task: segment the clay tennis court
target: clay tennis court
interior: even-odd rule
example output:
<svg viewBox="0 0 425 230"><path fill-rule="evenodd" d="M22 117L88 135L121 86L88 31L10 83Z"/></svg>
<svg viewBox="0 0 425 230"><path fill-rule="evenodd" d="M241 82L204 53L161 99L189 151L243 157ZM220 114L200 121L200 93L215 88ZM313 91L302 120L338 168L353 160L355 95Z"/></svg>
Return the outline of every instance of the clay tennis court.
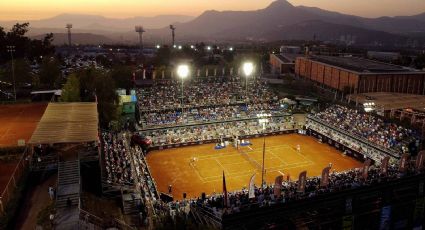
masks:
<svg viewBox="0 0 425 230"><path fill-rule="evenodd" d="M43 103L32 103L30 104L22 104L0 105L0 147L9 146L16 146L19 139L25 139L26 143L30 138L42 116L46 108L47 104Z"/></svg>
<svg viewBox="0 0 425 230"><path fill-rule="evenodd" d="M239 151L231 146L218 150L214 149L215 144L210 144L154 151L150 152L147 156L147 161L150 167L152 175L160 192L168 193L168 185L172 184L172 193L175 199L182 199L182 195L185 191L188 197L198 197L203 192L210 194L214 192L222 192L222 172L225 172L228 191L239 190L243 187L247 187L251 176L255 173L256 186L261 184L261 171L263 138L250 139L252 145L241 147ZM333 164L332 169L339 171L360 167L361 163L343 154L337 150L325 144L320 143L312 137L296 134L287 134L276 136L266 137L266 152L265 163L267 183L273 183L276 176L284 174L286 179L288 172L291 179L297 179L300 172L307 170L307 176L319 176L323 168L331 162ZM189 163L193 157L199 158L195 164ZM302 147L299 152L295 149L298 144Z"/></svg>

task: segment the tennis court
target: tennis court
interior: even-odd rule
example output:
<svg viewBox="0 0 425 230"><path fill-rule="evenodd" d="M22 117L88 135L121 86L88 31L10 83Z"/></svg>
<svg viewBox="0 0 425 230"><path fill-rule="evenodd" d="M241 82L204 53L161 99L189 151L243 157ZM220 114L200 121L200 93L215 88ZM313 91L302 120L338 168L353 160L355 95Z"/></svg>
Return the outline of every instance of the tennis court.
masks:
<svg viewBox="0 0 425 230"><path fill-rule="evenodd" d="M18 140L23 139L27 142L30 138L42 116L46 108L47 104L43 103L32 103L30 104L20 104L0 105L0 147L9 146L15 146L18 144Z"/></svg>
<svg viewBox="0 0 425 230"><path fill-rule="evenodd" d="M252 144L238 149L231 146L218 150L214 149L215 144L209 144L171 149L153 151L148 154L147 159L153 177L160 192L168 193L168 185L172 185L172 193L175 198L181 199L184 191L190 197L198 197L203 192L209 194L222 191L222 173L225 172L227 187L229 191L247 187L251 176L255 174L256 185L261 185L261 175L263 144L263 138L250 139ZM266 171L265 180L269 183L273 183L275 177L283 174L285 179L289 173L291 179L296 179L301 171L307 170L307 176L319 176L323 168L332 162L334 170L339 171L360 167L361 163L351 158L347 157L337 150L325 144L317 142L315 138L297 134L287 134L283 135L266 137L265 166ZM198 159L191 164L192 158ZM297 145L300 145L300 151L297 150Z"/></svg>

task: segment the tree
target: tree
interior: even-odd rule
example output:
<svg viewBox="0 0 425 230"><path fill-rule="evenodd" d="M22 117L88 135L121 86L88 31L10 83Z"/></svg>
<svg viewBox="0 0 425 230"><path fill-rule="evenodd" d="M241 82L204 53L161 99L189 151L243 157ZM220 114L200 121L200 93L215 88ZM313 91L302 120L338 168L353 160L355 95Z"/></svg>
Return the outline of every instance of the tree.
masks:
<svg viewBox="0 0 425 230"><path fill-rule="evenodd" d="M31 39L26 36L29 29L29 23L17 23L7 32L0 26L0 64L7 63L10 59L10 55L7 51L6 46L15 46L14 58L18 59L23 58L33 59L38 58L41 56L46 56L54 53L54 48L52 45L53 38L53 34L46 34L43 40Z"/></svg>
<svg viewBox="0 0 425 230"><path fill-rule="evenodd" d="M100 124L105 127L112 121L117 119L118 99L116 92L115 84L112 78L109 74L101 74L96 76L95 81L95 87L98 104L98 109Z"/></svg>
<svg viewBox="0 0 425 230"><path fill-rule="evenodd" d="M169 65L171 57L171 51L169 47L168 46L164 46L157 50L156 56L154 62L155 66L164 65Z"/></svg>
<svg viewBox="0 0 425 230"><path fill-rule="evenodd" d="M32 78L33 74L31 73L31 69L27 61L23 59L15 59L14 62L15 82L18 87L23 85L26 83L31 84L33 79ZM6 69L5 76L5 81L12 83L13 81L12 63L13 62L9 61L8 66L9 68Z"/></svg>
<svg viewBox="0 0 425 230"><path fill-rule="evenodd" d="M417 56L414 61L415 68L420 69L421 69L425 68L425 54L421 54Z"/></svg>
<svg viewBox="0 0 425 230"><path fill-rule="evenodd" d="M59 78L60 79L61 75L60 64L58 60L57 60L53 57L48 57L44 58L40 68L39 76L41 84L46 86L50 88L57 86L57 82Z"/></svg>
<svg viewBox="0 0 425 230"><path fill-rule="evenodd" d="M61 101L66 102L77 102L81 101L80 94L80 84L79 80L76 75L72 74L73 75L70 75L66 83L63 88L61 97Z"/></svg>
<svg viewBox="0 0 425 230"><path fill-rule="evenodd" d="M128 89L132 87L132 77L133 73L132 68L128 66L118 65L116 66L114 66L110 73L110 74L116 85L117 86L115 87Z"/></svg>
<svg viewBox="0 0 425 230"><path fill-rule="evenodd" d="M81 101L94 101L97 97L99 120L102 127L107 127L111 121L116 120L117 118L118 97L116 93L115 83L110 74L103 71L92 68L88 68L80 71L76 73L76 77L79 79L80 85L80 89Z"/></svg>

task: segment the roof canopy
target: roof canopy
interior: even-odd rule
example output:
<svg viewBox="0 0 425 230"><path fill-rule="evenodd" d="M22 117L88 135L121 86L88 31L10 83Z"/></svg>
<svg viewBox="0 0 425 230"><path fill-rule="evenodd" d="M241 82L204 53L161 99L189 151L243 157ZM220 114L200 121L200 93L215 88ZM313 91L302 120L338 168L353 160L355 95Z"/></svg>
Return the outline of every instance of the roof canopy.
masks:
<svg viewBox="0 0 425 230"><path fill-rule="evenodd" d="M96 141L98 138L98 116L96 103L49 103L29 142L31 144L71 143L76 143Z"/></svg>
<svg viewBox="0 0 425 230"><path fill-rule="evenodd" d="M401 109L406 109L408 108L420 111L425 111L425 96L423 95L406 94L386 92L373 92L375 93L370 93L356 94L348 95L347 98L350 97L352 101L357 101L362 104L366 102L374 102L376 107L384 110Z"/></svg>

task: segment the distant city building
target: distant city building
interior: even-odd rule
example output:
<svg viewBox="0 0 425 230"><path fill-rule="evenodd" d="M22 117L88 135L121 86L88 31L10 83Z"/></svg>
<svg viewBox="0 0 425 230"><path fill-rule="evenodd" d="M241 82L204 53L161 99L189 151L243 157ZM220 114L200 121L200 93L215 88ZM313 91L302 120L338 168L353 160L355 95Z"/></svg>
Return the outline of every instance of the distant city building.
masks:
<svg viewBox="0 0 425 230"><path fill-rule="evenodd" d="M301 56L301 54L270 54L270 58L269 60L271 65L272 71L272 73L277 74L279 74L294 73L295 65L295 61L297 57Z"/></svg>
<svg viewBox="0 0 425 230"><path fill-rule="evenodd" d="M367 53L367 57L371 59L375 59L381 61L393 61L398 59L399 57L400 59L400 53L396 52L388 52L372 51L368 51Z"/></svg>
<svg viewBox="0 0 425 230"><path fill-rule="evenodd" d="M414 94L425 94L425 72L409 68L360 58L350 57L313 56L312 56L310 57L297 57L295 67L295 74L300 77L305 78L329 88L346 93L388 92Z"/></svg>
<svg viewBox="0 0 425 230"><path fill-rule="evenodd" d="M301 47L297 46L281 46L280 49L280 53L297 54L301 53L302 49Z"/></svg>

